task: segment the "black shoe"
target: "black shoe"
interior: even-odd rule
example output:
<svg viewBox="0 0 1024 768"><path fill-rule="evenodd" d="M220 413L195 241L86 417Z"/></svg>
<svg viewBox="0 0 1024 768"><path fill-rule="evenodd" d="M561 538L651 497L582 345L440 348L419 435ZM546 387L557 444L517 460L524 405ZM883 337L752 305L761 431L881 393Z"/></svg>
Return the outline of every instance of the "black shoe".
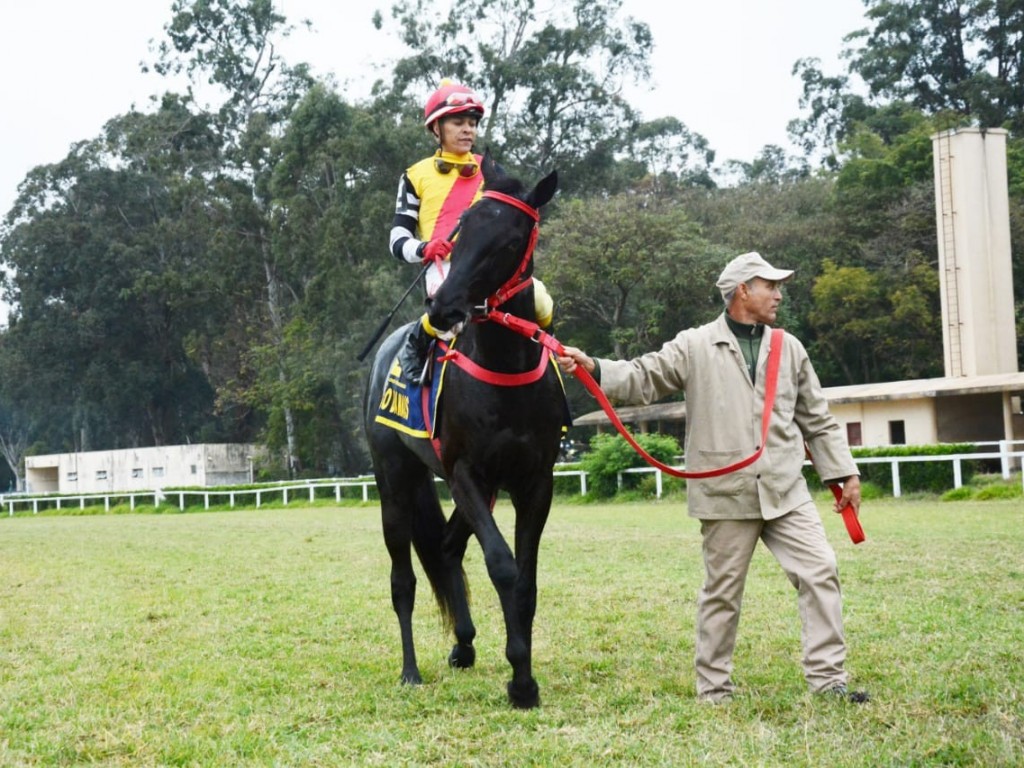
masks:
<svg viewBox="0 0 1024 768"><path fill-rule="evenodd" d="M849 691L845 684L837 684L820 692L821 696L832 697L858 704L866 703L870 701L870 695L865 691Z"/></svg>
<svg viewBox="0 0 1024 768"><path fill-rule="evenodd" d="M434 340L418 322L414 329L409 332L397 358L404 379L412 384L420 386L428 384L430 380L430 369L428 355Z"/></svg>

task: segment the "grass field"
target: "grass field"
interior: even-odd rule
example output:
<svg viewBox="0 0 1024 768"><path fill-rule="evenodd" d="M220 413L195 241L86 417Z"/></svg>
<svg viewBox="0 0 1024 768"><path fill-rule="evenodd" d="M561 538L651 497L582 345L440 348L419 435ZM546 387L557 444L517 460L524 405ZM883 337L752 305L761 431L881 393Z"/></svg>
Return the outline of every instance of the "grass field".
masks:
<svg viewBox="0 0 1024 768"><path fill-rule="evenodd" d="M467 559L478 629L476 668L457 672L444 663L451 641L443 634L425 580L421 579L416 627L423 687L399 687L400 645L389 598L388 563L375 507L324 507L160 515L22 516L0 519L0 766L689 766L1007 766L1024 764L1024 506L1020 499L982 502L872 501L861 516L869 539L855 548L832 513L824 516L841 564L852 683L874 697L866 706L819 700L806 692L799 667L799 629L794 592L769 554L759 549L750 574L735 662L741 693L733 703L716 707L696 703L692 668L695 598L701 577L699 530L679 502L555 506L542 544L534 657L543 706L527 713L510 709L503 690L509 675L500 614L476 544ZM496 513L507 531L512 512L502 505Z"/></svg>

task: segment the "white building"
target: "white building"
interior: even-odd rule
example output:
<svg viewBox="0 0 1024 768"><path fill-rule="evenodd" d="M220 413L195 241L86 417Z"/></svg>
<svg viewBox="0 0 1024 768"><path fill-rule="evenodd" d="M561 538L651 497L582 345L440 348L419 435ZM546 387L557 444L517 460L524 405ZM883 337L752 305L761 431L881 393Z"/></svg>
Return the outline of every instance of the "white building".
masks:
<svg viewBox="0 0 1024 768"><path fill-rule="evenodd" d="M31 456L25 457L26 491L32 494L64 494L154 490L165 487L206 487L252 483L253 461L260 448L251 444L198 444Z"/></svg>

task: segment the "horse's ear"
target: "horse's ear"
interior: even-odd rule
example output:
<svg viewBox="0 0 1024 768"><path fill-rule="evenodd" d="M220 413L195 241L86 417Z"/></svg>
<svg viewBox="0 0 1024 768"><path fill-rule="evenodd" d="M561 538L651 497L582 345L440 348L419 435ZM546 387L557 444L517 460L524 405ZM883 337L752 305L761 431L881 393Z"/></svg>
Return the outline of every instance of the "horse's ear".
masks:
<svg viewBox="0 0 1024 768"><path fill-rule="evenodd" d="M557 171L554 170L539 181L532 191L528 194L528 201L534 208L539 209L550 201L554 195L558 185Z"/></svg>
<svg viewBox="0 0 1024 768"><path fill-rule="evenodd" d="M489 179L493 180L499 177L501 173L491 154L489 146L485 150L482 159L481 168L485 181Z"/></svg>

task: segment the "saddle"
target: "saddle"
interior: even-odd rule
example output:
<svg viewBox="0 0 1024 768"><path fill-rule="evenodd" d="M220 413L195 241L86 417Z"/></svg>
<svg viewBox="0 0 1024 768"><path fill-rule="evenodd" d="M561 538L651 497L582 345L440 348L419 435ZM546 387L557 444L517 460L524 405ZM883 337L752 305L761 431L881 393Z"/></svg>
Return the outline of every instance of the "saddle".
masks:
<svg viewBox="0 0 1024 768"><path fill-rule="evenodd" d="M450 361L448 353L456 344L457 337L450 344L438 339L434 352L428 356L428 384L424 386L413 384L404 378L396 356L392 361L383 389L375 420L378 423L417 438L436 440L437 411L444 380ZM557 363L551 358L548 364L554 366L561 384L563 396L563 433L572 426L571 414L565 391L565 383Z"/></svg>
<svg viewBox="0 0 1024 768"><path fill-rule="evenodd" d="M392 428L414 437L425 439L432 438L434 415L443 372L432 371L428 378L429 383L425 386L414 384L403 378L401 367L396 356L389 369L375 419L376 423ZM436 367L435 355L430 355L426 364L432 368Z"/></svg>

